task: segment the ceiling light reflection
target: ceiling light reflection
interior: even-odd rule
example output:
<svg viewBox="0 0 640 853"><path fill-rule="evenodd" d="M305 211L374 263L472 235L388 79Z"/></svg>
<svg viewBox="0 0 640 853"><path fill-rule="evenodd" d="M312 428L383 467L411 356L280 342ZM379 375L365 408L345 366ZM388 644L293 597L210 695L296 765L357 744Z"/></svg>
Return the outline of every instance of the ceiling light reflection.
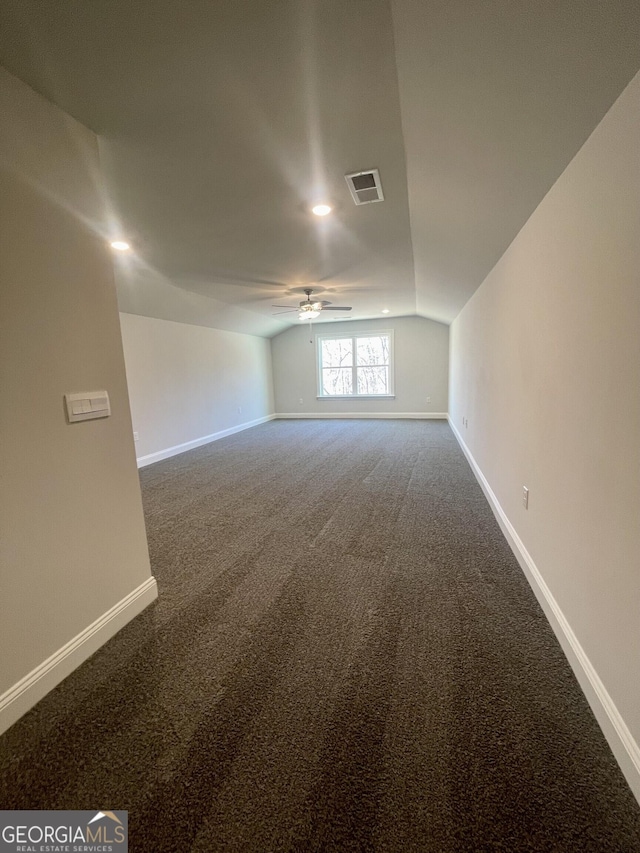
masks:
<svg viewBox="0 0 640 853"><path fill-rule="evenodd" d="M115 240L110 243L110 245L114 250L123 252L127 251L131 248L129 243L123 240Z"/></svg>

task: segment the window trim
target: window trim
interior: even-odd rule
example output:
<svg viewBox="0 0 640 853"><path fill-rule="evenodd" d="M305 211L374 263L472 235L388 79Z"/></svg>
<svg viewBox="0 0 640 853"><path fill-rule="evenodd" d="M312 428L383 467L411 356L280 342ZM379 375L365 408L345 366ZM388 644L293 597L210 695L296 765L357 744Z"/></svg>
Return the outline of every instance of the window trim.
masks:
<svg viewBox="0 0 640 853"><path fill-rule="evenodd" d="M322 400L368 400L391 399L395 397L395 387L394 376L395 368L394 335L393 329L380 329L359 332L332 334L315 334L316 364L317 399ZM321 346L323 340L351 339L355 341L359 338L381 336L386 334L389 338L389 386L387 394L360 394L356 392L349 395L323 395ZM357 367L356 360L357 344L354 343L353 358L353 388L357 389Z"/></svg>

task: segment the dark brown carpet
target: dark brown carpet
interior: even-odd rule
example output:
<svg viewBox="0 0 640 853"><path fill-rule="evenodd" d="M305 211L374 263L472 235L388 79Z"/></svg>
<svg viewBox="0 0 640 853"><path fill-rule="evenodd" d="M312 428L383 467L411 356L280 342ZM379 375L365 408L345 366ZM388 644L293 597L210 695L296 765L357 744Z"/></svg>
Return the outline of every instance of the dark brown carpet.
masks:
<svg viewBox="0 0 640 853"><path fill-rule="evenodd" d="M4 808L128 809L132 851L435 851L570 851L640 851L640 813L554 637L446 423L410 421L275 421L141 471L153 570L159 583L161 598L0 739L0 805Z"/></svg>

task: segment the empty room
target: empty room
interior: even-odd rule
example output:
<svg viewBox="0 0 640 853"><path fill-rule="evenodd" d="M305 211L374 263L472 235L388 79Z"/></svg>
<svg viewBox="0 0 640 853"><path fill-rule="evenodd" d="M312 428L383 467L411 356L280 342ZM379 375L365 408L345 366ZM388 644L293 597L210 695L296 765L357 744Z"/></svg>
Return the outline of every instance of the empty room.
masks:
<svg viewBox="0 0 640 853"><path fill-rule="evenodd" d="M638 853L640 844L640 9L637 0L481 0L0 0L0 850L51 853L346 851Z"/></svg>

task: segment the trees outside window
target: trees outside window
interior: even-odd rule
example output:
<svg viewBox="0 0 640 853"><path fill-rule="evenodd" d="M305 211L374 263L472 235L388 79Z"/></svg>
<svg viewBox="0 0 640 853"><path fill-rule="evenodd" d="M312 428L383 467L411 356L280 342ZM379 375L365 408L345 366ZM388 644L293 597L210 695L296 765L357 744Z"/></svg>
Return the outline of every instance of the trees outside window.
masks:
<svg viewBox="0 0 640 853"><path fill-rule="evenodd" d="M337 336L318 336L318 347L319 396L323 397L392 396L392 332L384 332Z"/></svg>

